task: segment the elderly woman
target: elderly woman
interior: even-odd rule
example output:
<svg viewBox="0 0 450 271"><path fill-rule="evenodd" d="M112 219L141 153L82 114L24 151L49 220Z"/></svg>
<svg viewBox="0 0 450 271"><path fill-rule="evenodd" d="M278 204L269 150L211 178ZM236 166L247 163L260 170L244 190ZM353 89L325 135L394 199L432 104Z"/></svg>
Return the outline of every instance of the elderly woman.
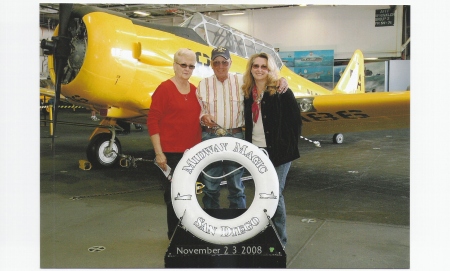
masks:
<svg viewBox="0 0 450 271"><path fill-rule="evenodd" d="M298 146L298 142L301 131L302 124L299 107L293 93L289 88L283 95L277 92L276 83L278 79L278 69L272 57L264 52L251 56L248 61L246 71L244 75L244 83L242 87L244 94L245 139L259 147L267 150L269 157L275 168L279 179L279 200L277 208L272 220L280 238L281 242L284 248L287 242L286 223L286 213L283 192L287 175L292 161L300 157Z"/></svg>
<svg viewBox="0 0 450 271"><path fill-rule="evenodd" d="M147 121L148 130L154 149L156 157L155 162L161 169L166 170L168 165L173 171L186 150L201 142L201 129L199 119L201 108L196 96L196 87L192 84L189 81L196 64L196 56L194 52L188 49L182 48L175 53L173 66L174 72L174 76L160 84L153 94ZM178 222L171 201L171 182L165 175L161 174L161 180L165 190L164 197L167 207L167 214L168 234L169 240L174 232Z"/></svg>

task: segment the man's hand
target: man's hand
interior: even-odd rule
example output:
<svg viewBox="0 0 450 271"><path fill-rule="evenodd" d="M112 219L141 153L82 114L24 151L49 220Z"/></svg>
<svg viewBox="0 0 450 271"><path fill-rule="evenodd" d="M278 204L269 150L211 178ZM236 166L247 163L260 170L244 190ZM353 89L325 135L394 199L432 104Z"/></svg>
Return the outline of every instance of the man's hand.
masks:
<svg viewBox="0 0 450 271"><path fill-rule="evenodd" d="M201 120L204 126L207 126L209 128L216 126L216 124L213 119L213 116L208 114L202 116Z"/></svg>
<svg viewBox="0 0 450 271"><path fill-rule="evenodd" d="M277 81L278 93L282 94L286 92L288 88L288 84L286 79L283 77L281 78Z"/></svg>

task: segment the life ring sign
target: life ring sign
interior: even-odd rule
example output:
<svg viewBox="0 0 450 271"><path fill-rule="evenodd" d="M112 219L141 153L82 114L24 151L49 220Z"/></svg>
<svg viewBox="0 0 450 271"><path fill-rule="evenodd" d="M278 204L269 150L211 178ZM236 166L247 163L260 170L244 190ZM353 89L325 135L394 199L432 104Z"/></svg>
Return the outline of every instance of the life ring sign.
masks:
<svg viewBox="0 0 450 271"><path fill-rule="evenodd" d="M279 185L276 171L268 156L256 146L246 141L231 137L219 137L201 142L184 153L173 174L171 192L174 211L184 227L195 236L210 243L223 245L239 243L255 236L267 227L270 219L276 211L279 198ZM228 160L237 162L244 166L252 176L255 184L255 196L249 208L241 215L232 219L218 219L207 214L198 203L196 196L196 181L203 169L211 163L223 160Z"/></svg>

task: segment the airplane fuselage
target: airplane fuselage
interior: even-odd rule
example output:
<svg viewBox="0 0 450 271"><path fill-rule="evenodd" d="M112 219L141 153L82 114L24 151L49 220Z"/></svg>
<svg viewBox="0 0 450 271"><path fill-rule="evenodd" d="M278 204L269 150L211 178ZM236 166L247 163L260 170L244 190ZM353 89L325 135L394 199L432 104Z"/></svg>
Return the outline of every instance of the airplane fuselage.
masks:
<svg viewBox="0 0 450 271"><path fill-rule="evenodd" d="M131 122L145 124L152 94L159 84L173 76L173 54L182 47L192 49L197 55L196 67L190 80L195 86L202 78L212 75L210 54L214 46L208 44L199 32L187 27L158 25L128 18L122 14L91 7L83 7L72 12L68 30L71 41L71 53L65 72L61 92L69 102L99 111L100 115L112 119L124 119ZM302 106L302 117L304 121L303 134L332 133L331 129L341 132L366 130L379 127L383 129L388 121L392 126L401 124L398 128L409 126L409 92L397 95L395 99L389 98L389 93L369 96L365 93L364 80L364 66L362 53L357 49L333 92L295 73L283 65L280 69L280 76L286 78L290 87L300 101L310 102L310 106ZM247 59L233 52L230 73L244 73ZM389 115L385 111L372 109L379 98L390 102L397 111L394 115ZM53 58L50 54L49 59L49 69L51 76L55 78ZM330 110L330 106L338 105L340 109ZM353 95L334 95L340 93L347 93Z"/></svg>
<svg viewBox="0 0 450 271"><path fill-rule="evenodd" d="M210 53L213 48L201 39L196 32L189 28L181 27L160 26L131 19L122 15L90 7L86 7L73 12L69 26L71 37L72 52L65 70L65 74L61 92L71 103L88 106L100 111L101 115L113 118L126 118L138 123L144 123L151 100L151 95L160 83L173 76L173 55L179 48L184 47L193 50L197 56L197 64L190 81L195 85L203 78L213 74L210 57ZM310 82L293 73L288 68L282 67L281 75L287 79L292 90L297 94L302 93L306 96L324 94L330 92L324 88L313 84L309 87ZM233 63L230 69L231 73L244 73L247 59L232 54ZM50 75L55 77L51 55L49 61Z"/></svg>

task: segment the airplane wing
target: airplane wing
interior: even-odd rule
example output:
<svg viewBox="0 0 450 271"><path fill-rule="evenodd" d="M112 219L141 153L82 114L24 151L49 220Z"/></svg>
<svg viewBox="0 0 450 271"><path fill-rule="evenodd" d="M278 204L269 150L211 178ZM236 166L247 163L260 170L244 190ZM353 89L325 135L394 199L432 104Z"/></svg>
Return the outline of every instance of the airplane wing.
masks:
<svg viewBox="0 0 450 271"><path fill-rule="evenodd" d="M337 133L390 129L405 128L410 126L410 91L402 92L387 92L350 94L323 95L299 99L302 112L303 127L302 131L302 135L332 134Z"/></svg>
<svg viewBox="0 0 450 271"><path fill-rule="evenodd" d="M56 94L54 89L48 88L40 87L40 96L42 101L44 101L44 103L47 103L50 99L55 98ZM79 106L88 108L91 106L84 104L86 103L81 103L77 104L72 101L71 101L61 94L60 96L60 100L63 102L75 105L79 105Z"/></svg>
<svg viewBox="0 0 450 271"><path fill-rule="evenodd" d="M41 86L40 91L40 95L41 95L49 97L54 97L55 95L55 91L51 89L46 88L42 88Z"/></svg>

